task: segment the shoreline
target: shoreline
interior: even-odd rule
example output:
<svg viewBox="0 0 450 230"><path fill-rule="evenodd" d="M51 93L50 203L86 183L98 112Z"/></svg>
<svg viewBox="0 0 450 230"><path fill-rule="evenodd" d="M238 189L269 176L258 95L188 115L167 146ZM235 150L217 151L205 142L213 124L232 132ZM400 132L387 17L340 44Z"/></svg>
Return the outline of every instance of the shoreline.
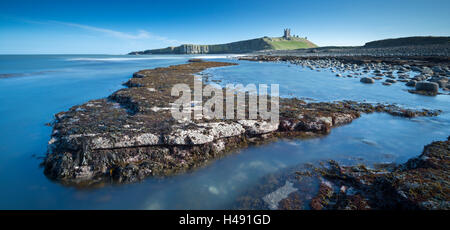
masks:
<svg viewBox="0 0 450 230"><path fill-rule="evenodd" d="M274 50L254 52L255 54L260 55L286 56L309 57L356 57L360 56L383 57L402 57L406 58L411 57L427 57L431 56L446 57L450 56L450 44L424 44L422 45L401 45L391 46L369 47L364 46L350 47L330 46L306 49L288 50Z"/></svg>
<svg viewBox="0 0 450 230"><path fill-rule="evenodd" d="M169 107L174 98L170 96L170 87L176 83L185 83L192 86L194 81L194 74L209 68L237 65L233 63L217 62L205 62L201 61L161 68L137 71L125 85L128 87L115 92L106 99L93 100L73 107L67 111L56 114L48 152L43 163L45 174L50 178L64 184L80 187L92 187L107 183L129 183L139 181L149 176L165 176L177 174L195 169L236 150L252 145L263 144L277 140L281 137L301 138L322 136L328 134L332 128L349 123L364 113L385 112L395 116L409 117L438 115L439 111L403 109L393 105L358 103L350 101L309 103L295 98L280 98L280 124L272 124L263 120L196 120L192 122L177 122L170 116Z"/></svg>
<svg viewBox="0 0 450 230"><path fill-rule="evenodd" d="M450 95L450 83L449 79L450 73L450 56L443 57L435 56L395 56L391 57L381 56L293 56L259 55L257 56L251 56L239 57L238 60L265 62L287 62L295 65L299 65L317 71L330 71L337 74L335 76L339 78L358 78L362 84L369 84L380 83L385 86L389 86L398 83L404 84L409 88L407 91L413 94L418 94L427 96L446 95ZM411 77L411 73L417 75Z"/></svg>

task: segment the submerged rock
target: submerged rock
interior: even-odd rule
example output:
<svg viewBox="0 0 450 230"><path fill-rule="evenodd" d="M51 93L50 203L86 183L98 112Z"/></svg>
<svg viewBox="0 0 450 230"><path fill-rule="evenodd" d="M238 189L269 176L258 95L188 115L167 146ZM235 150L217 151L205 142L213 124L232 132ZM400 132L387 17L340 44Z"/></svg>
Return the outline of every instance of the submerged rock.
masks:
<svg viewBox="0 0 450 230"><path fill-rule="evenodd" d="M285 185L270 193L263 197L263 200L268 204L269 208L274 210L277 209L278 209L278 205L280 201L288 197L288 195L298 190L299 189L294 188L292 183L288 181L287 180Z"/></svg>

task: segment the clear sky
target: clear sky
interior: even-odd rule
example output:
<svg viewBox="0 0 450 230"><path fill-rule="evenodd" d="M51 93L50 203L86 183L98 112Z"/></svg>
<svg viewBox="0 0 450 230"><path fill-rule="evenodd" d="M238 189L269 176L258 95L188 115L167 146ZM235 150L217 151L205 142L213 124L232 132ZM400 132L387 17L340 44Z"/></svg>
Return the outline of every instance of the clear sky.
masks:
<svg viewBox="0 0 450 230"><path fill-rule="evenodd" d="M221 1L197 1L193 0L177 1L91 0L61 0L57 1L39 0L0 0L0 54L84 54L88 53L99 54L122 54L132 51L175 46L183 43L202 44L216 44L267 36L281 36L284 28L291 28L291 33L305 37L320 46L335 45L362 45L368 41L380 39L407 36L450 36L450 0L304 0L289 1L277 0L237 1L233 0Z"/></svg>

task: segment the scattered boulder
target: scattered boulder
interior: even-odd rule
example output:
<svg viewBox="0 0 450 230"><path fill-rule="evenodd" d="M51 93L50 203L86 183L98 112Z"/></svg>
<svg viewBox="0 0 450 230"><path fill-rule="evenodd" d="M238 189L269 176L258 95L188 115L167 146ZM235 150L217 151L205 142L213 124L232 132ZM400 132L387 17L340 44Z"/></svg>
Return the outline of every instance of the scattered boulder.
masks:
<svg viewBox="0 0 450 230"><path fill-rule="evenodd" d="M418 75L414 77L413 76L413 80L419 81L423 81L427 79L428 77L424 75Z"/></svg>
<svg viewBox="0 0 450 230"><path fill-rule="evenodd" d="M389 83L396 83L397 81L393 79L386 79L386 81L384 82Z"/></svg>
<svg viewBox="0 0 450 230"><path fill-rule="evenodd" d="M408 79L409 77L409 76L405 74L402 74L398 75L398 78L401 79Z"/></svg>
<svg viewBox="0 0 450 230"><path fill-rule="evenodd" d="M439 86L437 83L431 82L427 82L421 81L423 82L417 82L415 88L418 91L425 91L429 92L436 93L438 92Z"/></svg>
<svg viewBox="0 0 450 230"><path fill-rule="evenodd" d="M392 75L386 75L387 78L395 79L396 77L395 76L391 74Z"/></svg>
<svg viewBox="0 0 450 230"><path fill-rule="evenodd" d="M436 96L438 93L439 95L439 86L437 83L433 82L428 82L422 81L416 83L415 90L408 90L410 93L423 95L430 96Z"/></svg>
<svg viewBox="0 0 450 230"><path fill-rule="evenodd" d="M445 77L434 77L432 78L428 81L433 82L434 82L438 84L440 88L444 88L447 84L448 83L448 79Z"/></svg>
<svg viewBox="0 0 450 230"><path fill-rule="evenodd" d="M432 66L432 70L434 73L438 73L445 72L442 68L441 66L434 66L433 68Z"/></svg>
<svg viewBox="0 0 450 230"><path fill-rule="evenodd" d="M418 81L412 80L411 80L407 82L406 85L407 86L411 87L415 87L417 82Z"/></svg>
<svg viewBox="0 0 450 230"><path fill-rule="evenodd" d="M433 71L428 67L423 67L421 70L422 73L425 74L433 74Z"/></svg>
<svg viewBox="0 0 450 230"><path fill-rule="evenodd" d="M360 79L360 82L368 84L373 84L375 82L373 78L368 77L364 77Z"/></svg>

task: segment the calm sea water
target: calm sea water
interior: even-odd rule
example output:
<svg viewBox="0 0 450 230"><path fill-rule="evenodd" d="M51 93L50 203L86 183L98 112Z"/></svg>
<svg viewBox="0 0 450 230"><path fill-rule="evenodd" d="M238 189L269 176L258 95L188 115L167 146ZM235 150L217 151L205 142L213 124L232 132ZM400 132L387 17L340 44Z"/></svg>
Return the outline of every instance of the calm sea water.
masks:
<svg viewBox="0 0 450 230"><path fill-rule="evenodd" d="M361 101L395 103L405 107L439 109L445 111L440 117L405 119L383 114L365 115L348 125L336 128L326 137L308 140L282 141L263 146L249 148L213 162L209 165L187 174L165 178L149 178L136 184L107 186L103 188L83 190L63 186L47 179L39 165L46 151L51 129L43 124L52 121L54 114L91 99L102 98L121 88L123 83L137 70L184 63L193 56L143 56L81 55L0 55L0 209L224 209L231 208L238 196L265 175L302 163L326 159L333 159L343 162L402 162L421 153L423 146L435 140L445 139L450 133L450 96L427 97L408 93L400 82L387 88L380 83L372 85L361 84L358 79L336 78L332 72L319 72L283 63L261 63L229 60L224 56L208 56L209 59L239 62L238 66L211 69L204 72L223 83L275 83L280 84L280 95L305 97L320 101L331 101L345 99Z"/></svg>

